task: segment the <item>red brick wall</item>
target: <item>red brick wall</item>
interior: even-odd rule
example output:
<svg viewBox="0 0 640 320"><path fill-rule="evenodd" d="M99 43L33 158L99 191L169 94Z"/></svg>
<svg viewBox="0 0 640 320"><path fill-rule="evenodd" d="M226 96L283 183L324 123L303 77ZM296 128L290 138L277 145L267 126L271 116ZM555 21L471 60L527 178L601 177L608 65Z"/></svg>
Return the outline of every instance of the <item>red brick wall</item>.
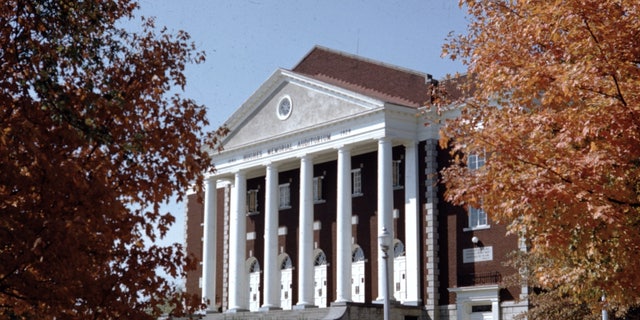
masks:
<svg viewBox="0 0 640 320"><path fill-rule="evenodd" d="M194 256L198 261L196 270L187 271L186 282L186 288L187 293L201 295L201 290L199 286L199 279L202 273L202 265L201 265L203 249L202 245L203 229L202 224L204 221L204 209L202 195L191 194L187 196L187 228L186 247L187 253Z"/></svg>
<svg viewBox="0 0 640 320"><path fill-rule="evenodd" d="M467 210L463 207L453 205L443 200L445 187L440 183L438 191L440 201L438 206L439 214L439 264L440 274L439 278L440 284L440 305L455 303L455 294L449 292L447 288L459 287L471 285L468 281L472 274L485 274L493 272L498 272L503 280L517 271L504 265L508 254L518 249L518 240L516 236L506 236L506 226L493 223L489 212L489 229L469 231L464 231L468 226L468 217ZM493 260L471 263L463 263L463 249L473 248L478 246L493 247ZM500 300L512 300L520 295L520 287L511 287L500 290ZM447 150L439 150L438 167L442 168L449 165L451 158ZM480 241L478 245L474 245L471 240L475 235Z"/></svg>

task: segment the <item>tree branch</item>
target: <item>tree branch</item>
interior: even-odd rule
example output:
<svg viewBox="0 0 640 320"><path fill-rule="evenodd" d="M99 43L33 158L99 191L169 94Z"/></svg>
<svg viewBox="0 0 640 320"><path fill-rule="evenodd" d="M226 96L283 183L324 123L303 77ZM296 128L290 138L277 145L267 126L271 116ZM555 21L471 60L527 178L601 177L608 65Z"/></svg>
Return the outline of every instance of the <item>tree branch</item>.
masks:
<svg viewBox="0 0 640 320"><path fill-rule="evenodd" d="M525 164L533 166L551 173L553 175L560 179L563 182L577 187L591 195L598 196L602 196L604 199L617 205L626 206L633 208L640 208L640 202L631 202L620 200L604 194L600 194L593 190L576 182L572 179L561 173L554 170L543 164L544 161L535 157L538 162L533 162L517 156L512 153L512 157L517 161ZM498 146L489 139L483 135L480 136L481 141L494 148L494 150L499 150Z"/></svg>
<svg viewBox="0 0 640 320"><path fill-rule="evenodd" d="M602 54L603 50L600 43L592 29L586 17L582 16L583 23L584 23L586 28L592 39L595 43L601 55L606 62L610 65L609 60L606 54ZM627 107L627 103L621 91L620 85L615 72L611 72L611 76L615 86L617 94L617 98L621 101L624 106Z"/></svg>

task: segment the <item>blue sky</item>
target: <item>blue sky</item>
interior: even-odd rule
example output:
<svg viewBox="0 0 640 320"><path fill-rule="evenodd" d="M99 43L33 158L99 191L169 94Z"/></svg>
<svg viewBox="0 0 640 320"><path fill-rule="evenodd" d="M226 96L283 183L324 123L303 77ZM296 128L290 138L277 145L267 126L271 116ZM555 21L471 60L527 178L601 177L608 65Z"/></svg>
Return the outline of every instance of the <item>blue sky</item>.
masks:
<svg viewBox="0 0 640 320"><path fill-rule="evenodd" d="M441 58L441 47L448 32L464 33L467 24L463 10L459 9L457 0L299 0L187 0L183 1L167 0L139 0L141 8L136 14L146 16L155 16L157 25L164 26L173 31L186 30L198 48L206 53L206 63L188 66L186 73L188 83L184 95L207 107L212 128L220 126L277 68L292 69L315 45L319 45L433 75L437 79L443 78L447 73L464 72L464 68L460 63ZM167 207L178 218L165 242L182 242L184 238L184 204L172 203Z"/></svg>

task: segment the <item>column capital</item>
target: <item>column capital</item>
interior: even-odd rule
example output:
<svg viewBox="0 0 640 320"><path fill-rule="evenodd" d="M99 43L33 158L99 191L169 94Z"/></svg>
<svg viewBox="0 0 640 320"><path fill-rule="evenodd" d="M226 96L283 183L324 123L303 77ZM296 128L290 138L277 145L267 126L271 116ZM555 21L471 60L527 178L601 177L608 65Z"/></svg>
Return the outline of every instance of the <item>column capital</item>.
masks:
<svg viewBox="0 0 640 320"><path fill-rule="evenodd" d="M343 151L349 151L353 148L352 147L351 145L346 145L342 144L344 145L340 145L334 148L340 152Z"/></svg>
<svg viewBox="0 0 640 320"><path fill-rule="evenodd" d="M266 168L278 168L279 164L277 162L269 161L268 161L263 164L263 166Z"/></svg>
<svg viewBox="0 0 640 320"><path fill-rule="evenodd" d="M417 147L417 146L419 142L417 139L405 139L407 140L402 140L402 145L404 145L406 147Z"/></svg>
<svg viewBox="0 0 640 320"><path fill-rule="evenodd" d="M380 137L376 139L374 140L376 140L380 143L390 143L392 142L392 138L388 136L382 136L384 137Z"/></svg>
<svg viewBox="0 0 640 320"><path fill-rule="evenodd" d="M308 153L303 154L296 157L302 160L313 160L314 156L315 155Z"/></svg>

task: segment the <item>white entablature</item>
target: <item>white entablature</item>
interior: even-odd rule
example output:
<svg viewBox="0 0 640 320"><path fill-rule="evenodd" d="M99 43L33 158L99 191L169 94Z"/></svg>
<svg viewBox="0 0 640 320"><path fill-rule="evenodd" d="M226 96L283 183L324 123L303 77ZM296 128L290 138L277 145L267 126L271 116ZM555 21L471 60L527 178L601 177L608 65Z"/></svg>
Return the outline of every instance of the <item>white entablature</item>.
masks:
<svg viewBox="0 0 640 320"><path fill-rule="evenodd" d="M334 160L336 156L335 152L327 152L345 146L350 146L355 154L374 150L376 140L387 136L397 143L411 142L434 130L423 125L423 119L415 115L418 111L414 108L395 105L313 79L285 70L278 70L244 105L230 118L228 126L232 132L223 140L224 151L213 155L218 176L230 175L234 172L248 168L263 167L267 164L298 158L310 154L322 158L324 153L326 160ZM286 107L293 108L284 120L279 117L279 103L284 99L290 99Z"/></svg>

